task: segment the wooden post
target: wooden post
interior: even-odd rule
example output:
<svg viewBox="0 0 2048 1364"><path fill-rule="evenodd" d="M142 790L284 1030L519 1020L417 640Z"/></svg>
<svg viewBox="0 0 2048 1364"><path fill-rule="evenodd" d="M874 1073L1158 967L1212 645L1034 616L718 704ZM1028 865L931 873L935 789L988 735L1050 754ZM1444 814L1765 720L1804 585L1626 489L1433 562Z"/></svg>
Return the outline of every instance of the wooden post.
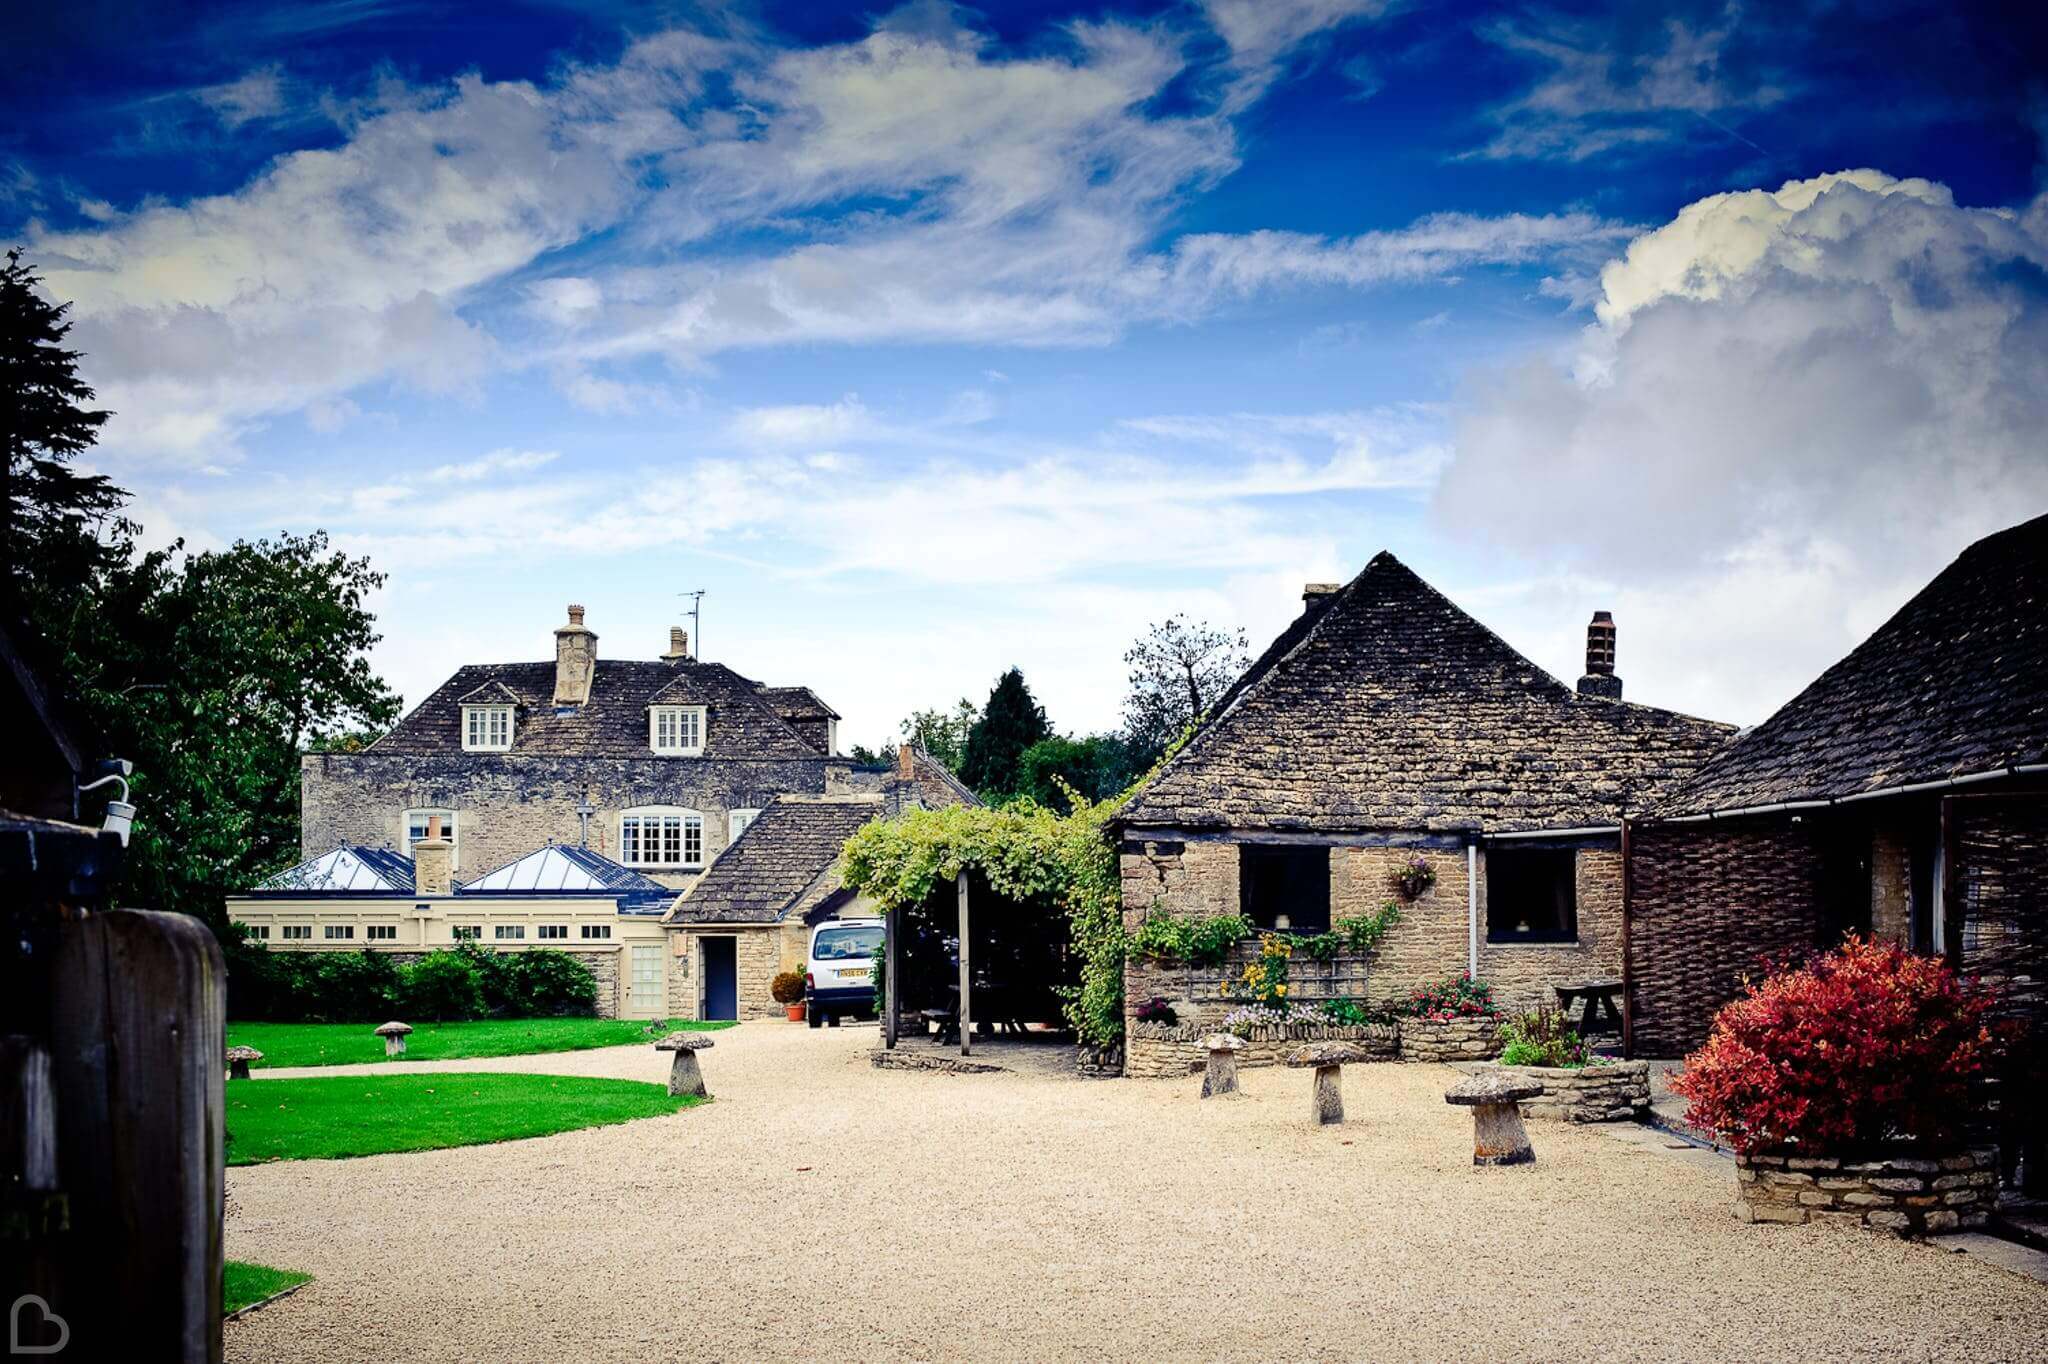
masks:
<svg viewBox="0 0 2048 1364"><path fill-rule="evenodd" d="M971 1055L972 1021L971 1012L970 924L968 874L964 868L958 873L957 886L959 921L959 1005L960 1051L962 1056Z"/></svg>
<svg viewBox="0 0 2048 1364"><path fill-rule="evenodd" d="M900 910L893 907L885 911L884 1008L884 1025L885 1048L892 1049L897 1045L899 1033L900 999L898 933L900 922Z"/></svg>

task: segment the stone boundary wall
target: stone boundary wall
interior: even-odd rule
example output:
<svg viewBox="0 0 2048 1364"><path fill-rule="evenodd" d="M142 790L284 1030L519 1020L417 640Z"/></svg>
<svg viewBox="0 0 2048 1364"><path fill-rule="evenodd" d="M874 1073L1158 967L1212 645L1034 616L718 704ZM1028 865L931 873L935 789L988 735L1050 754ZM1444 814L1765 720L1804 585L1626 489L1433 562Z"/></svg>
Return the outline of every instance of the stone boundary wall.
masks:
<svg viewBox="0 0 2048 1364"><path fill-rule="evenodd" d="M1394 1061L1398 1055L1400 1032L1395 1026L1349 1026L1302 1023L1251 1028L1248 1047L1236 1054L1239 1067L1278 1065L1299 1045L1317 1041L1347 1041L1369 1050L1377 1060ZM1206 1064L1207 1054L1200 1041L1218 1029L1190 1023L1172 1025L1137 1023L1127 1033L1124 1074L1134 1078L1159 1078L1200 1072Z"/></svg>
<svg viewBox="0 0 2048 1364"><path fill-rule="evenodd" d="M1647 1061L1617 1061L1572 1068L1499 1065L1498 1070L1505 1076L1536 1081L1545 1087L1543 1096L1521 1103L1523 1116L1577 1123L1641 1120L1651 1104Z"/></svg>
<svg viewBox="0 0 2048 1364"><path fill-rule="evenodd" d="M1489 1060L1497 1056L1502 1046L1499 1035L1502 1022L1501 1018L1473 1016L1442 1020L1411 1018L1401 1020L1400 1028L1400 1059L1405 1062L1440 1063Z"/></svg>
<svg viewBox="0 0 2048 1364"><path fill-rule="evenodd" d="M1909 1235L1930 1235L1983 1227L1997 1194L1998 1153L1996 1147L1980 1147L1940 1159L1893 1155L1867 1161L1763 1154L1737 1157L1736 1216L1744 1222L1800 1224L1815 1220L1836 1221Z"/></svg>

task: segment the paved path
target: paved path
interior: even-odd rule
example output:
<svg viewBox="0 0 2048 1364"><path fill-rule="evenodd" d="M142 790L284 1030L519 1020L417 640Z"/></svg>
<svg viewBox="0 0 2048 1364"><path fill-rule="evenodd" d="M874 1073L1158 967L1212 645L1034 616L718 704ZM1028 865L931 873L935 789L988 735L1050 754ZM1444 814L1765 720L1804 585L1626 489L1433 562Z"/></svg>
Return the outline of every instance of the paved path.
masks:
<svg viewBox="0 0 2048 1364"><path fill-rule="evenodd" d="M230 1170L229 1255L314 1272L314 1285L226 1327L231 1361L364 1360L1389 1359L1535 1360L2020 1359L2048 1341L2048 1287L1967 1255L1839 1228L1755 1228L1735 1222L1727 1162L1653 1134L1535 1124L1536 1166L1478 1171L1469 1164L1470 1116L1441 1103L1449 1069L1392 1065L1348 1068L1346 1125L1309 1127L1307 1076L1280 1068L1244 1072L1244 1100L1197 1102L1195 1080L1079 1082L873 1070L871 1029L811 1030L777 1021L721 1032L703 1063L716 1103L668 1117L496 1146ZM400 1065L409 1070L508 1070L661 1078L668 1058L640 1048Z"/></svg>

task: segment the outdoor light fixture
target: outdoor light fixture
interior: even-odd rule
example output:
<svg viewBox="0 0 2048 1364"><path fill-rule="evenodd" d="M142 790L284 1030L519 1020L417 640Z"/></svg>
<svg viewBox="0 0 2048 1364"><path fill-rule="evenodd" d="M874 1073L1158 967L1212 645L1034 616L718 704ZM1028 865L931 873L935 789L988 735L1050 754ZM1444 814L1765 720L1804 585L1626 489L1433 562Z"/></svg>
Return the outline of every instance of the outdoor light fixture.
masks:
<svg viewBox="0 0 2048 1364"><path fill-rule="evenodd" d="M123 848L128 847L136 808L128 799L129 791L127 779L134 769L131 761L120 759L113 759L100 763L100 770L106 774L76 789L81 794L111 782L118 783L120 788L119 799L107 802L101 832L115 834Z"/></svg>

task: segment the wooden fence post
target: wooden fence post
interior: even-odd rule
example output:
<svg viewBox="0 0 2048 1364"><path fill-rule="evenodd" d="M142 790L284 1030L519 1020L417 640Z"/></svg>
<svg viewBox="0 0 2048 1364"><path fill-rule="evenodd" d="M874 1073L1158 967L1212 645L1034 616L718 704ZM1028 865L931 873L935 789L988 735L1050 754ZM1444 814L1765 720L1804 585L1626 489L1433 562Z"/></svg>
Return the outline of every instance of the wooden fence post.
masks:
<svg viewBox="0 0 2048 1364"><path fill-rule="evenodd" d="M958 873L957 890L959 921L959 980L960 1002L959 1006L960 1052L962 1056L971 1055L971 1013L970 923L968 874L964 868Z"/></svg>

